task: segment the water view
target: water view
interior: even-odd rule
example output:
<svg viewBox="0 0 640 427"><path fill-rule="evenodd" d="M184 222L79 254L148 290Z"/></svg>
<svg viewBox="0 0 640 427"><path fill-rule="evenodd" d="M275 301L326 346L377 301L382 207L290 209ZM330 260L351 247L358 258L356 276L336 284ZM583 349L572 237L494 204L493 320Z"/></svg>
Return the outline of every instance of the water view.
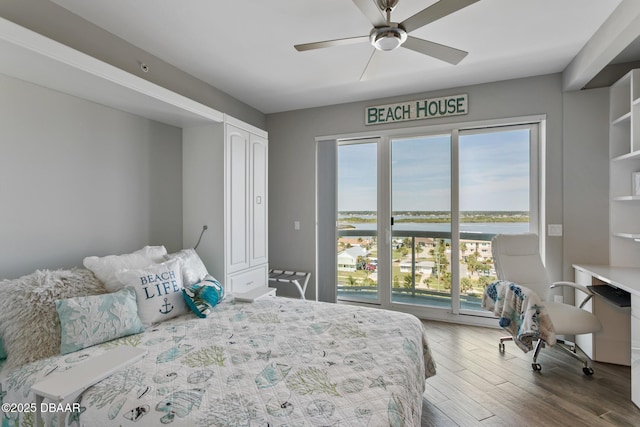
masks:
<svg viewBox="0 0 640 427"><path fill-rule="evenodd" d="M481 296L485 286L496 279L491 253L491 237L496 234L525 232L529 230L529 219L526 212L500 211L502 212L461 213L460 246L455 252L451 249L450 219L447 215L427 212L394 215L394 224L392 228L392 301L397 302L415 302L416 297L429 300L429 305L450 306L452 253L457 254L460 271L460 296L462 308L479 309ZM338 254L338 288L340 297L374 299L377 295L378 277L378 244L375 214L370 212L340 212L338 220L339 225ZM475 222L479 219L486 222Z"/></svg>
<svg viewBox="0 0 640 427"><path fill-rule="evenodd" d="M491 253L491 239L495 234L520 232L529 230L529 215L535 195L529 185L534 181L531 176L531 128L527 125L461 130L456 137L450 132L340 142L338 149L337 197L338 211L337 269L338 295L342 299L384 303L399 302L435 306L451 307L452 295L459 296L461 308L480 308L480 298L486 285L496 279ZM452 247L451 218L455 213L460 217L459 237L457 247ZM377 222L391 225L391 235L378 239ZM389 204L391 212L377 212L380 203ZM381 295L379 285L391 290L389 301L386 291ZM381 242L388 242L391 247L382 249Z"/></svg>

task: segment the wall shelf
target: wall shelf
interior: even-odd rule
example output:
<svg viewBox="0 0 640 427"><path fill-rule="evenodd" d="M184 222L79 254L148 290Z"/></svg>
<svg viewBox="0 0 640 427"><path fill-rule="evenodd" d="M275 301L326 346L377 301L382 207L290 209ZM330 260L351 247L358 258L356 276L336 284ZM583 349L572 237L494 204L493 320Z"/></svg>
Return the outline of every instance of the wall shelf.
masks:
<svg viewBox="0 0 640 427"><path fill-rule="evenodd" d="M0 73L12 77L143 117L182 128L190 126L223 121L223 113L158 85L99 60L5 19L0 17Z"/></svg>
<svg viewBox="0 0 640 427"><path fill-rule="evenodd" d="M618 125L625 122L630 121L631 117L631 112L627 112L627 113L619 117L611 122L611 125Z"/></svg>
<svg viewBox="0 0 640 427"><path fill-rule="evenodd" d="M609 224L610 229L609 250L609 264L620 266L637 266L640 259L640 232L634 232L640 229L640 196L634 194L632 179L633 174L640 171L640 70L632 70L611 86L610 91L609 116L610 120L609 133L609 148L610 152L609 175Z"/></svg>
<svg viewBox="0 0 640 427"><path fill-rule="evenodd" d="M613 197L613 199L611 200L618 201L640 201L640 196L616 196L618 197Z"/></svg>
<svg viewBox="0 0 640 427"><path fill-rule="evenodd" d="M640 241L640 233L613 233L613 236L628 239L632 239L638 241Z"/></svg>
<svg viewBox="0 0 640 427"><path fill-rule="evenodd" d="M620 161L629 160L640 159L640 151L636 151L634 152L626 153L626 154L615 157L610 160L614 161Z"/></svg>

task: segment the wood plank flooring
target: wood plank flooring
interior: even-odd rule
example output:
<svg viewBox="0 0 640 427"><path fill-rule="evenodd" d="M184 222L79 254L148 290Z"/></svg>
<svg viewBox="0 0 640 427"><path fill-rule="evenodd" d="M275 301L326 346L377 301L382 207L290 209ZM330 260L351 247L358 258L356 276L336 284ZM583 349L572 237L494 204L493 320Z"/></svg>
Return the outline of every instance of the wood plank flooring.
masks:
<svg viewBox="0 0 640 427"><path fill-rule="evenodd" d="M524 353L511 342L506 342L506 352L498 352L498 338L505 335L502 330L423 320L437 369L437 375L427 380L423 401L422 427L438 426L640 426L640 410L630 400L631 388L629 367L593 362L594 375L590 377L583 375L581 363L558 348L544 348L538 360L542 367L542 372L534 372L531 368L532 352Z"/></svg>

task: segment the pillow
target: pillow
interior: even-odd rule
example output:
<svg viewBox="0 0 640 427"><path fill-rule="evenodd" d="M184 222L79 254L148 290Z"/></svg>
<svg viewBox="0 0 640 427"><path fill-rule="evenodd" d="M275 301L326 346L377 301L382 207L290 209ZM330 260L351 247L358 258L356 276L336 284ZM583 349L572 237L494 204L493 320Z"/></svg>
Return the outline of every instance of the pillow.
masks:
<svg viewBox="0 0 640 427"><path fill-rule="evenodd" d="M60 350L61 354L66 354L97 344L144 331L144 327L139 319L135 291L129 287L116 292L108 294L64 299L55 301L56 307L61 325L61 343Z"/></svg>
<svg viewBox="0 0 640 427"><path fill-rule="evenodd" d="M224 288L216 279L209 275L207 275L204 280L199 283L194 284L183 289L183 295L188 306L199 318L206 318L210 313L211 309L221 301L224 297Z"/></svg>
<svg viewBox="0 0 640 427"><path fill-rule="evenodd" d="M164 256L165 261L177 259L181 261L183 285L184 286L192 285L201 281L208 275L207 269L195 250L196 249L184 249L178 252L170 254Z"/></svg>
<svg viewBox="0 0 640 427"><path fill-rule="evenodd" d="M167 252L164 246L146 246L143 248L130 254L114 255L110 255L102 257L92 256L84 258L83 265L94 273L102 281L109 292L114 292L123 288L123 284L117 279L116 272L125 269L133 269L142 268L155 263L159 263L164 261L163 257Z"/></svg>
<svg viewBox="0 0 640 427"><path fill-rule="evenodd" d="M0 361L5 360L7 357L6 351L5 351L2 338L0 335Z"/></svg>
<svg viewBox="0 0 640 427"><path fill-rule="evenodd" d="M182 296L182 288L181 267L178 259L158 264L154 264L141 269L122 270L116 273L117 278L126 286L132 287L135 291L137 299L138 314L144 326L149 326L154 323L158 323L188 312L189 310Z"/></svg>
<svg viewBox="0 0 640 427"><path fill-rule="evenodd" d="M82 269L73 269L71 270L39 270L31 274L17 279L0 281L0 331L7 357L3 370L11 370L30 362L52 356L60 353L60 323L55 305L55 300L74 297L103 294L107 292L103 285L90 270Z"/></svg>

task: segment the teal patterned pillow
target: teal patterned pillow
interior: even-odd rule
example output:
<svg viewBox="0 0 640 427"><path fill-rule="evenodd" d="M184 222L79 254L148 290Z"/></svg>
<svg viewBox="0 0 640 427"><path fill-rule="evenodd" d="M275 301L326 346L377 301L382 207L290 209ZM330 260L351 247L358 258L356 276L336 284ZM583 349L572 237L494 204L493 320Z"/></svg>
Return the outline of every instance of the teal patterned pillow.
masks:
<svg viewBox="0 0 640 427"><path fill-rule="evenodd" d="M200 318L206 318L212 308L220 302L224 297L224 288L214 277L207 275L201 282L188 286L183 289L183 294L186 302L190 309Z"/></svg>
<svg viewBox="0 0 640 427"><path fill-rule="evenodd" d="M59 300L55 301L61 325L61 354L66 354L87 347L121 337L142 332L144 327L139 319L135 291L128 287L117 292L108 294Z"/></svg>

